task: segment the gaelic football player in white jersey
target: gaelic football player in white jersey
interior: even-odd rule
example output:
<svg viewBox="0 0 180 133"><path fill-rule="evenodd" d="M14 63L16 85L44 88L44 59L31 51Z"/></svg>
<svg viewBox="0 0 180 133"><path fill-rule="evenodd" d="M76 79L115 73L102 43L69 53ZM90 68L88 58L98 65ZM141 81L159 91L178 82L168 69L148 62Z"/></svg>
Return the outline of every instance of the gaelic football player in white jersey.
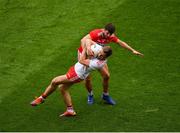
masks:
<svg viewBox="0 0 180 133"><path fill-rule="evenodd" d="M74 84L75 83L77 83L83 80L88 76L91 71L96 70L100 70L105 65L107 60L105 59L108 57L112 54L112 50L110 46L101 47L94 48L96 47L95 45L93 50L96 54L96 58L94 58L88 59L87 56L86 47L84 48L82 53L80 57L78 62L73 66L72 66L66 74L56 77L52 80L50 84L42 94L42 95L37 98L30 103L32 106L36 106L44 102L47 97L53 92L54 92L57 87L60 86L60 90L63 97L65 103L67 107L67 110L62 114L59 116L75 116L76 114L76 113L73 108L71 97L69 93L68 88Z"/></svg>

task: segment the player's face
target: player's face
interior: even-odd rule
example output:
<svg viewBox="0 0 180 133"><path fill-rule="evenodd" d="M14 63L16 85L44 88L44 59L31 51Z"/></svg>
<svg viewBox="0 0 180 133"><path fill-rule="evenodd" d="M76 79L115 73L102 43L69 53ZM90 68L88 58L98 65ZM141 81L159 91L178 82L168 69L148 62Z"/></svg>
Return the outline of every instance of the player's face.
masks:
<svg viewBox="0 0 180 133"><path fill-rule="evenodd" d="M111 36L112 35L108 32L110 31L104 30L102 33L103 38L107 38Z"/></svg>
<svg viewBox="0 0 180 133"><path fill-rule="evenodd" d="M106 59L106 55L103 51L102 49L98 54L97 58L100 60L105 60Z"/></svg>

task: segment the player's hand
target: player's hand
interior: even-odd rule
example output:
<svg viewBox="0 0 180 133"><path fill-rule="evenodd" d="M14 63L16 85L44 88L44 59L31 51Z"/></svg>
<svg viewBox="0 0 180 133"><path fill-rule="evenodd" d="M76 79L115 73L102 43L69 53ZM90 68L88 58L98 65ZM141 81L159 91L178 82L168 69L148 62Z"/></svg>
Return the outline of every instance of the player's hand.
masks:
<svg viewBox="0 0 180 133"><path fill-rule="evenodd" d="M143 54L135 50L133 50L133 54L141 56L145 56Z"/></svg>

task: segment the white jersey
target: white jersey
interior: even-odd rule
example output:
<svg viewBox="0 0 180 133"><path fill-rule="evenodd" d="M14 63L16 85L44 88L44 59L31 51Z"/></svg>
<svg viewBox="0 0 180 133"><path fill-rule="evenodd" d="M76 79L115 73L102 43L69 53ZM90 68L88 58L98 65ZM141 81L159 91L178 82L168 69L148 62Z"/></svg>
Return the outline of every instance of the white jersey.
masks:
<svg viewBox="0 0 180 133"><path fill-rule="evenodd" d="M93 51L94 55L94 57L97 57L98 53L102 50L102 46L98 44L94 44L92 45L91 46L91 50Z"/></svg>
<svg viewBox="0 0 180 133"><path fill-rule="evenodd" d="M90 59L89 67L86 66L78 62L76 63L74 69L75 67L75 71L79 78L84 79L88 76L90 72L97 69L101 69L106 63L106 60L100 60L96 58L92 58L94 59Z"/></svg>

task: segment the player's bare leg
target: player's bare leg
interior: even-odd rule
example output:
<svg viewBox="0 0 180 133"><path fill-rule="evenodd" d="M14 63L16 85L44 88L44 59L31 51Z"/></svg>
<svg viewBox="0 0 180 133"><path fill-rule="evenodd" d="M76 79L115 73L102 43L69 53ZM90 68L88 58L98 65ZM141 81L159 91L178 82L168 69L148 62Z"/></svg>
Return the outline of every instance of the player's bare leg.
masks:
<svg viewBox="0 0 180 133"><path fill-rule="evenodd" d="M89 74L88 76L85 80L85 85L88 92L91 93L92 89L91 76Z"/></svg>
<svg viewBox="0 0 180 133"><path fill-rule="evenodd" d="M85 85L88 92L88 98L87 103L89 104L93 104L94 102L93 96L93 92L91 80L91 76L89 75L85 80Z"/></svg>
<svg viewBox="0 0 180 133"><path fill-rule="evenodd" d="M76 113L73 108L72 102L70 94L68 90L69 87L72 86L72 82L71 84L64 84L60 87L60 91L63 97L65 103L67 107L67 109L64 113L60 115L60 117L65 116L75 116L76 114Z"/></svg>
<svg viewBox="0 0 180 133"><path fill-rule="evenodd" d="M85 86L88 92L88 96L87 103L89 104L93 104L94 102L93 96L93 92L91 80L91 76L89 75L85 80ZM78 51L78 61L80 58L81 54L82 53Z"/></svg>
<svg viewBox="0 0 180 133"><path fill-rule="evenodd" d="M60 76L59 76L53 79L50 84L45 90L43 94L34 100L30 103L32 106L36 106L44 102L44 101L51 93L55 91L58 85L65 83L69 83L72 82L68 80L66 76L67 75L62 75Z"/></svg>
<svg viewBox="0 0 180 133"><path fill-rule="evenodd" d="M106 101L106 103L113 105L115 105L116 104L114 100L109 96L109 83L110 75L107 64L100 70L99 71L103 79L103 92L102 99Z"/></svg>
<svg viewBox="0 0 180 133"><path fill-rule="evenodd" d="M104 66L101 70L99 70L101 75L103 79L103 84L102 82L103 87L103 91L104 93L108 93L109 85L110 74L109 71L107 64L105 65Z"/></svg>
<svg viewBox="0 0 180 133"><path fill-rule="evenodd" d="M88 98L87 103L89 104L93 104L94 102L93 96L93 92L91 80L91 76L89 75L85 80L85 86L88 92ZM80 58L81 54L82 53L78 51L78 61Z"/></svg>

